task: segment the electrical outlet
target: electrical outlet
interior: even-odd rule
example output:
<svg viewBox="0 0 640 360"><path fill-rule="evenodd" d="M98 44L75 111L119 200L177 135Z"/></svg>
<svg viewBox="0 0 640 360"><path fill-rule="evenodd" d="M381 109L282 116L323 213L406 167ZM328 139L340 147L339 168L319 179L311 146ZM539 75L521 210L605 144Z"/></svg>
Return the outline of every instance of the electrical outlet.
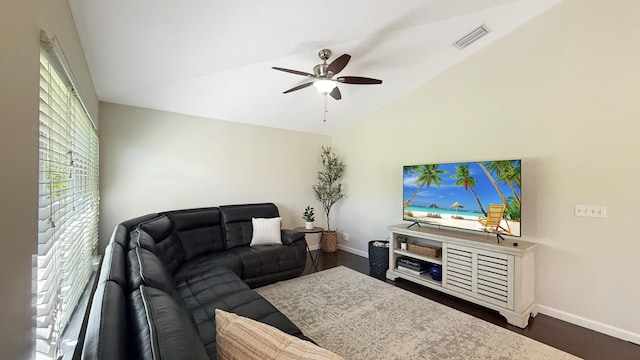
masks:
<svg viewBox="0 0 640 360"><path fill-rule="evenodd" d="M342 235L343 235L342 238L343 236L343 241L349 241L349 234L347 232L343 232Z"/></svg>
<svg viewBox="0 0 640 360"><path fill-rule="evenodd" d="M589 217L602 218L606 218L606 206L602 205L575 205L575 217Z"/></svg>

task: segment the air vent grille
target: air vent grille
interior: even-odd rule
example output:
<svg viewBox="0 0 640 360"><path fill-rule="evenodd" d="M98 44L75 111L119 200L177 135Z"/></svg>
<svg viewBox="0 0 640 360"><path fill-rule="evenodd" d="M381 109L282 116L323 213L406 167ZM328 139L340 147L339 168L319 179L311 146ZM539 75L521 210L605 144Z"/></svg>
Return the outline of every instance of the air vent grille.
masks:
<svg viewBox="0 0 640 360"><path fill-rule="evenodd" d="M456 48L460 49L460 50L468 46L478 40L482 37L489 33L490 31L487 26L483 24L461 38L453 44Z"/></svg>

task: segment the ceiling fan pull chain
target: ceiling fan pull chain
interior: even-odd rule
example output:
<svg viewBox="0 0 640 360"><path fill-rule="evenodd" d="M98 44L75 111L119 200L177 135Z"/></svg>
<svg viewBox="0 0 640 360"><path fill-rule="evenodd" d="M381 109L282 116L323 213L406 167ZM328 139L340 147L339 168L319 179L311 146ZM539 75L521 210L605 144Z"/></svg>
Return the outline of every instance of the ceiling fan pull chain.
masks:
<svg viewBox="0 0 640 360"><path fill-rule="evenodd" d="M325 92L324 97L324 109L323 118L323 122L326 122L326 115L328 111L327 108L327 95Z"/></svg>

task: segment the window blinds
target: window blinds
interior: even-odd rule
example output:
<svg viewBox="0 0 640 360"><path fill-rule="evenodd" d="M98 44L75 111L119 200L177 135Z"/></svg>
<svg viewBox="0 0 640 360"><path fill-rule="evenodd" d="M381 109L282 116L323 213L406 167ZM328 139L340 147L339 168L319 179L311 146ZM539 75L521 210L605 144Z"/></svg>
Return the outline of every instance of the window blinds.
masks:
<svg viewBox="0 0 640 360"><path fill-rule="evenodd" d="M60 357L59 337L64 330L91 276L92 270L92 259L98 242L98 221L99 199L98 178L99 166L97 133L65 70L53 51L44 49L40 56L39 154L39 184L36 298L36 358L48 359Z"/></svg>

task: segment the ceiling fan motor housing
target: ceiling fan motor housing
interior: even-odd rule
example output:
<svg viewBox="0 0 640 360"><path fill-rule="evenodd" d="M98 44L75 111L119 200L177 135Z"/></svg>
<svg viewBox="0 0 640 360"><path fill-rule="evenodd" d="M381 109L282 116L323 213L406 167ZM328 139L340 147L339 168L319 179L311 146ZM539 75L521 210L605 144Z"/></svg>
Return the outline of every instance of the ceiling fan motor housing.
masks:
<svg viewBox="0 0 640 360"><path fill-rule="evenodd" d="M323 60L323 63L318 65L314 66L313 70L315 75L321 78L329 78L334 74L329 74L326 70L328 66L327 61L330 57L331 57L332 53L329 49L323 49L319 51L318 55L321 60Z"/></svg>
<svg viewBox="0 0 640 360"><path fill-rule="evenodd" d="M329 65L325 63L314 66L313 70L315 75L321 78L330 78L332 74L330 75L326 70Z"/></svg>

